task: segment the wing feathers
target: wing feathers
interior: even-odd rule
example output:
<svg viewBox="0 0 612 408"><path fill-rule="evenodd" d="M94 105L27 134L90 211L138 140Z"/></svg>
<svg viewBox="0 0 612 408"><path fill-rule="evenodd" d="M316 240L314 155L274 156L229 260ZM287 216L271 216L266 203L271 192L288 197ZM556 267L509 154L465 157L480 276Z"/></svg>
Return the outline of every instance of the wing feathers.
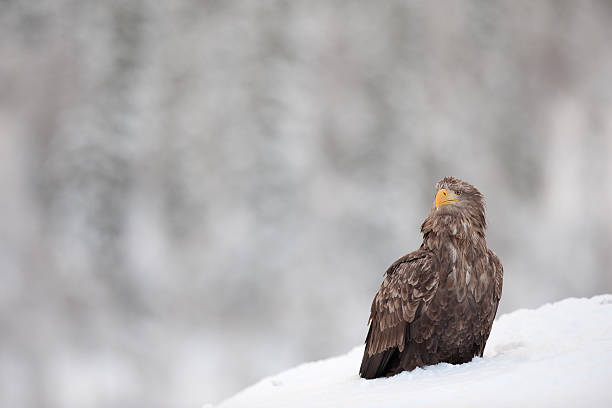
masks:
<svg viewBox="0 0 612 408"><path fill-rule="evenodd" d="M371 356L396 346L401 352L406 342L405 333L407 329L406 325L414 321L420 307L426 310L434 295L439 283L439 275L432 270L432 258L426 250L418 250L398 260L390 267L382 284L373 302L370 318L371 326L366 342L366 355Z"/></svg>
<svg viewBox="0 0 612 408"><path fill-rule="evenodd" d="M495 287L495 296L499 302L501 298L503 279L503 267L499 259L494 252L489 249L488 252L491 264L494 271Z"/></svg>

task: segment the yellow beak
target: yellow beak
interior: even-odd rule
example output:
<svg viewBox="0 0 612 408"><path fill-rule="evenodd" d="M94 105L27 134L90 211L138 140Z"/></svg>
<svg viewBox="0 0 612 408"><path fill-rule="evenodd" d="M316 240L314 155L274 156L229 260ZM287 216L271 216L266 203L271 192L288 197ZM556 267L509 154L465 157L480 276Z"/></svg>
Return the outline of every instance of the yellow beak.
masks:
<svg viewBox="0 0 612 408"><path fill-rule="evenodd" d="M441 206L449 204L455 202L459 201L454 193L454 192L446 190L447 189L441 189L437 192L435 200L436 209L437 209Z"/></svg>

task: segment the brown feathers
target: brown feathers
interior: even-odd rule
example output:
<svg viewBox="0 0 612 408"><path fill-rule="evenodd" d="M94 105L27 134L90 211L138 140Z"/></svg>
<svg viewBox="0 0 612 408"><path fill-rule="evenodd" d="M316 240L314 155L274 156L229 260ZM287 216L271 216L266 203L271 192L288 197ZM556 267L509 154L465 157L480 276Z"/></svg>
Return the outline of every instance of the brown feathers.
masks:
<svg viewBox="0 0 612 408"><path fill-rule="evenodd" d="M360 374L364 379L393 375L402 371L442 362L457 364L470 361L475 355L482 356L501 295L503 276L503 268L498 258L487 246L485 239L486 220L482 194L474 187L464 181L451 177L446 177L438 182L436 190L446 189L458 198L456 202L437 208L433 206L421 229L424 236L421 248L399 259L390 266L383 282L371 305L370 324Z"/></svg>

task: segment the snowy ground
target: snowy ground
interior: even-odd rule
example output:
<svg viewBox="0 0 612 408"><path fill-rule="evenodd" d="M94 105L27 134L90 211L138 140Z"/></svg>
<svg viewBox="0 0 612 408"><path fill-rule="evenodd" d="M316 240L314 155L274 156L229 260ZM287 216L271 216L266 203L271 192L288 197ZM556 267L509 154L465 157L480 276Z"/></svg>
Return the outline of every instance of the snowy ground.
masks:
<svg viewBox="0 0 612 408"><path fill-rule="evenodd" d="M364 346L357 347L345 355L317 362L308 363L263 380L221 403L218 408L249 407L417 407L444 406L448 403L454 407L559 407L571 406L612 407L612 295L603 295L588 299L568 299L533 310L520 310L501 316L495 323L483 357L462 365L440 364L389 378L366 380L359 378L357 374Z"/></svg>

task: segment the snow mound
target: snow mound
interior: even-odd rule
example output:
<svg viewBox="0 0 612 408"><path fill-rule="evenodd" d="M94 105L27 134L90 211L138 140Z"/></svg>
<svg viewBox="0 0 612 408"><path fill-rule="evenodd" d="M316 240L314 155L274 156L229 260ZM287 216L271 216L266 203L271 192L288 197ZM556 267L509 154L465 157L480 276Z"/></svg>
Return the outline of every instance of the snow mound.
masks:
<svg viewBox="0 0 612 408"><path fill-rule="evenodd" d="M495 321L483 358L476 358L470 363L455 366L444 363L399 374L393 377L370 380L362 379L357 375L364 347L357 347L345 355L302 365L261 381L221 403L218 408L249 407L402 407L450 406L455 407L511 407L612 406L612 295L603 295L587 299L568 299L533 310L519 310L502 316Z"/></svg>

